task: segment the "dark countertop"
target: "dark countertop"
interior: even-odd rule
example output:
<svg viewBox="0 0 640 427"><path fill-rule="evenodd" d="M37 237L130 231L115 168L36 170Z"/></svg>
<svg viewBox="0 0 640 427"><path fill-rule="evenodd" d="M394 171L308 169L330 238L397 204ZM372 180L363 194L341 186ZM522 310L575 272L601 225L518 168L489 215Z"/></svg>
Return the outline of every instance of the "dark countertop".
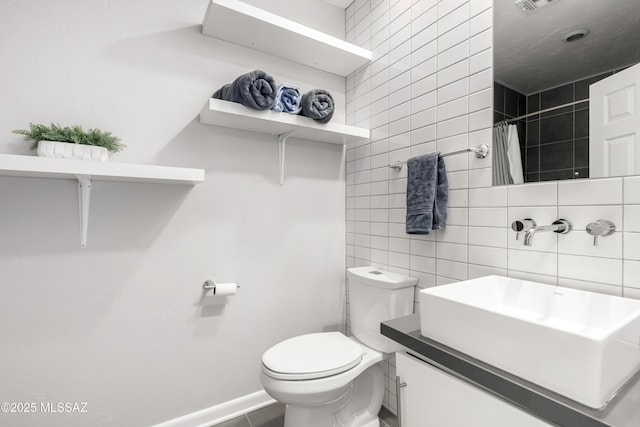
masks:
<svg viewBox="0 0 640 427"><path fill-rule="evenodd" d="M413 352L433 362L438 367L452 374L486 390L544 420L549 423L563 427L640 427L640 374L635 375L602 410L594 410L558 394L480 361L444 345L424 337L420 333L420 319L418 314L400 318L381 323L381 333L406 347Z"/></svg>

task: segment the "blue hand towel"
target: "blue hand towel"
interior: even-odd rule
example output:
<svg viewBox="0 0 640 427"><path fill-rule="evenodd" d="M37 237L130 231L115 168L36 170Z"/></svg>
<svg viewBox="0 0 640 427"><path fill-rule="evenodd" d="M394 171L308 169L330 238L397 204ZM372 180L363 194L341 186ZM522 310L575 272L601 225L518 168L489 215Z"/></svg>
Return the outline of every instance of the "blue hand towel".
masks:
<svg viewBox="0 0 640 427"><path fill-rule="evenodd" d="M309 117L321 123L328 123L334 114L334 101L330 93L323 89L313 89L302 96L302 110L301 114L304 116Z"/></svg>
<svg viewBox="0 0 640 427"><path fill-rule="evenodd" d="M407 162L408 173L406 203L407 207L406 222L406 233L411 234L429 234L431 230L445 229L446 224L448 192L448 184L444 159L440 157L438 151L423 155L410 158Z"/></svg>
<svg viewBox="0 0 640 427"><path fill-rule="evenodd" d="M213 94L211 98L221 99L227 101L239 103L248 107L259 110L271 110L275 102L276 90L276 84L273 78L266 73L260 70L256 70L237 77L232 83L224 85Z"/></svg>
<svg viewBox="0 0 640 427"><path fill-rule="evenodd" d="M276 99L273 110L279 112L284 112L297 115L301 112L302 108L301 102L302 98L298 88L290 85L282 84L277 86Z"/></svg>

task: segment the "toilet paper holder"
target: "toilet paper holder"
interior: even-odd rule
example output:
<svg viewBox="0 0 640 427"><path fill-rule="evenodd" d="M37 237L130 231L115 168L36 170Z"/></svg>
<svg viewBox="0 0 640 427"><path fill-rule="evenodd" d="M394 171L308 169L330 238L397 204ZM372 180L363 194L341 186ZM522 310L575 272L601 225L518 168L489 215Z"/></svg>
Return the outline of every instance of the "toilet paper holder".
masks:
<svg viewBox="0 0 640 427"><path fill-rule="evenodd" d="M216 285L214 281L209 279L205 281L203 285L203 289L208 290L213 290L214 296L216 293ZM237 284L236 284L236 289L239 289L241 285Z"/></svg>

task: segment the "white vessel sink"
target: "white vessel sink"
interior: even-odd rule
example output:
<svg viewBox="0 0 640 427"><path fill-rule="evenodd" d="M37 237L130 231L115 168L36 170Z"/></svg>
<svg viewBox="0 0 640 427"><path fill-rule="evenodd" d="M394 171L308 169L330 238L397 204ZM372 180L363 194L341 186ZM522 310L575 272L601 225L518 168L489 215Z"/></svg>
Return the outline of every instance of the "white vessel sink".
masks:
<svg viewBox="0 0 640 427"><path fill-rule="evenodd" d="M425 336L592 408L602 408L640 367L640 301L547 285L499 276L488 276L481 278L423 290L419 292L421 333Z"/></svg>

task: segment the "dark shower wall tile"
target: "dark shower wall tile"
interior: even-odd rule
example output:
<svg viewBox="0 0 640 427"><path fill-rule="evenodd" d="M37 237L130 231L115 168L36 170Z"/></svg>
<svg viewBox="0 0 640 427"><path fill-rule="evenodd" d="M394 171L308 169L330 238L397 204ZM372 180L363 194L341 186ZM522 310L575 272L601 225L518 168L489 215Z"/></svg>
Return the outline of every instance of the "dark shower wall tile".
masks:
<svg viewBox="0 0 640 427"><path fill-rule="evenodd" d="M571 102L587 100L571 107L567 107L527 118L526 143L527 150L533 147L540 146L539 177L533 169L527 169L526 181L560 179L587 178L589 174L589 86L601 80L614 74L614 70L538 93L527 95L527 114ZM572 163L568 168L569 158L546 160L545 155L556 155L558 151L566 151L570 142L573 142ZM527 157L527 168L535 166L531 159ZM554 145L561 142L566 142L566 144ZM545 147L548 143L554 146ZM556 166L558 169L549 169Z"/></svg>
<svg viewBox="0 0 640 427"><path fill-rule="evenodd" d="M575 111L575 138L589 138L589 110Z"/></svg>
<svg viewBox="0 0 640 427"><path fill-rule="evenodd" d="M573 178L576 179L580 179L589 178L589 168L587 167L585 168L579 168L575 169L574 176Z"/></svg>
<svg viewBox="0 0 640 427"><path fill-rule="evenodd" d="M517 123L525 172L525 182L535 182L541 180L566 179L574 178L574 172L578 172L579 177L588 176L589 101L576 105L529 117ZM496 82L494 94L494 123L517 116L534 113L541 110L583 99L585 90L587 98L589 85L612 73L605 74L526 96L518 93Z"/></svg>
<svg viewBox="0 0 640 427"><path fill-rule="evenodd" d="M528 126L526 121L524 120L520 120L515 124L517 125L518 135L518 139L520 143L521 147L526 147L526 142L527 128Z"/></svg>
<svg viewBox="0 0 640 427"><path fill-rule="evenodd" d="M520 94L511 89L507 88L505 90L505 108L504 113L511 117L518 117L519 98Z"/></svg>
<svg viewBox="0 0 640 427"><path fill-rule="evenodd" d="M574 112L574 106L570 106L566 107L560 108L559 109L551 111L541 114L541 118L546 118L555 116Z"/></svg>
<svg viewBox="0 0 640 427"><path fill-rule="evenodd" d="M539 111L540 109L540 95L541 94L538 93L527 96L527 114L533 113Z"/></svg>
<svg viewBox="0 0 640 427"><path fill-rule="evenodd" d="M494 111L499 112L504 114L505 110L504 105L505 107L505 87L498 82L494 82Z"/></svg>
<svg viewBox="0 0 640 427"><path fill-rule="evenodd" d="M590 106L590 105L589 101L586 101L575 105L574 107L575 111L585 110L589 110Z"/></svg>
<svg viewBox="0 0 640 427"><path fill-rule="evenodd" d="M525 114L523 109L526 102L526 96L497 82L494 82L494 111L497 112L502 113L509 117L516 117Z"/></svg>
<svg viewBox="0 0 640 427"><path fill-rule="evenodd" d="M589 138L582 138L580 139L576 139L574 143L574 168L589 167Z"/></svg>
<svg viewBox="0 0 640 427"><path fill-rule="evenodd" d="M540 99L540 108L545 109L556 106L572 102L574 100L573 95L573 83L570 83L563 86L558 87L545 91L541 92Z"/></svg>
<svg viewBox="0 0 640 427"><path fill-rule="evenodd" d="M557 143L542 145L540 147L540 171L542 172L560 169L573 169L574 165L574 152L573 141L566 141Z"/></svg>
<svg viewBox="0 0 640 427"><path fill-rule="evenodd" d="M526 134L526 147L538 146L540 143L540 123L539 119L534 121L530 121L527 123Z"/></svg>
<svg viewBox="0 0 640 427"><path fill-rule="evenodd" d="M522 94L518 94L518 116L526 115L527 113L527 96L526 96Z"/></svg>
<svg viewBox="0 0 640 427"><path fill-rule="evenodd" d="M541 92L540 97L540 108L542 110L573 102L574 98L574 92L573 83L569 83L569 84L545 91ZM566 107L564 108L544 113L543 112L543 117L547 117L573 111L573 107Z"/></svg>
<svg viewBox="0 0 640 427"><path fill-rule="evenodd" d="M527 174L532 173L536 173L540 171L539 153L540 153L539 147L532 148L526 148L525 165L525 171Z"/></svg>
<svg viewBox="0 0 640 427"><path fill-rule="evenodd" d="M574 127L573 112L541 119L540 124L540 144L544 144L574 139Z"/></svg>
<svg viewBox="0 0 640 427"><path fill-rule="evenodd" d="M529 183L534 182L538 182L540 181L539 172L534 172L536 173L529 173L525 174L525 182Z"/></svg>
<svg viewBox="0 0 640 427"><path fill-rule="evenodd" d="M540 172L540 181L546 181L561 180L574 179L574 173L573 169L567 169L563 170L559 170L544 172Z"/></svg>
<svg viewBox="0 0 640 427"><path fill-rule="evenodd" d="M600 75L588 78L575 82L575 100L577 101L589 98L589 86L594 83L598 82L604 78L611 76L614 72L608 72Z"/></svg>
<svg viewBox="0 0 640 427"><path fill-rule="evenodd" d="M524 110L526 103L526 96L497 82L494 81L494 123L502 121L506 119L513 118L526 114ZM524 126L520 126L521 135L524 137Z"/></svg>

